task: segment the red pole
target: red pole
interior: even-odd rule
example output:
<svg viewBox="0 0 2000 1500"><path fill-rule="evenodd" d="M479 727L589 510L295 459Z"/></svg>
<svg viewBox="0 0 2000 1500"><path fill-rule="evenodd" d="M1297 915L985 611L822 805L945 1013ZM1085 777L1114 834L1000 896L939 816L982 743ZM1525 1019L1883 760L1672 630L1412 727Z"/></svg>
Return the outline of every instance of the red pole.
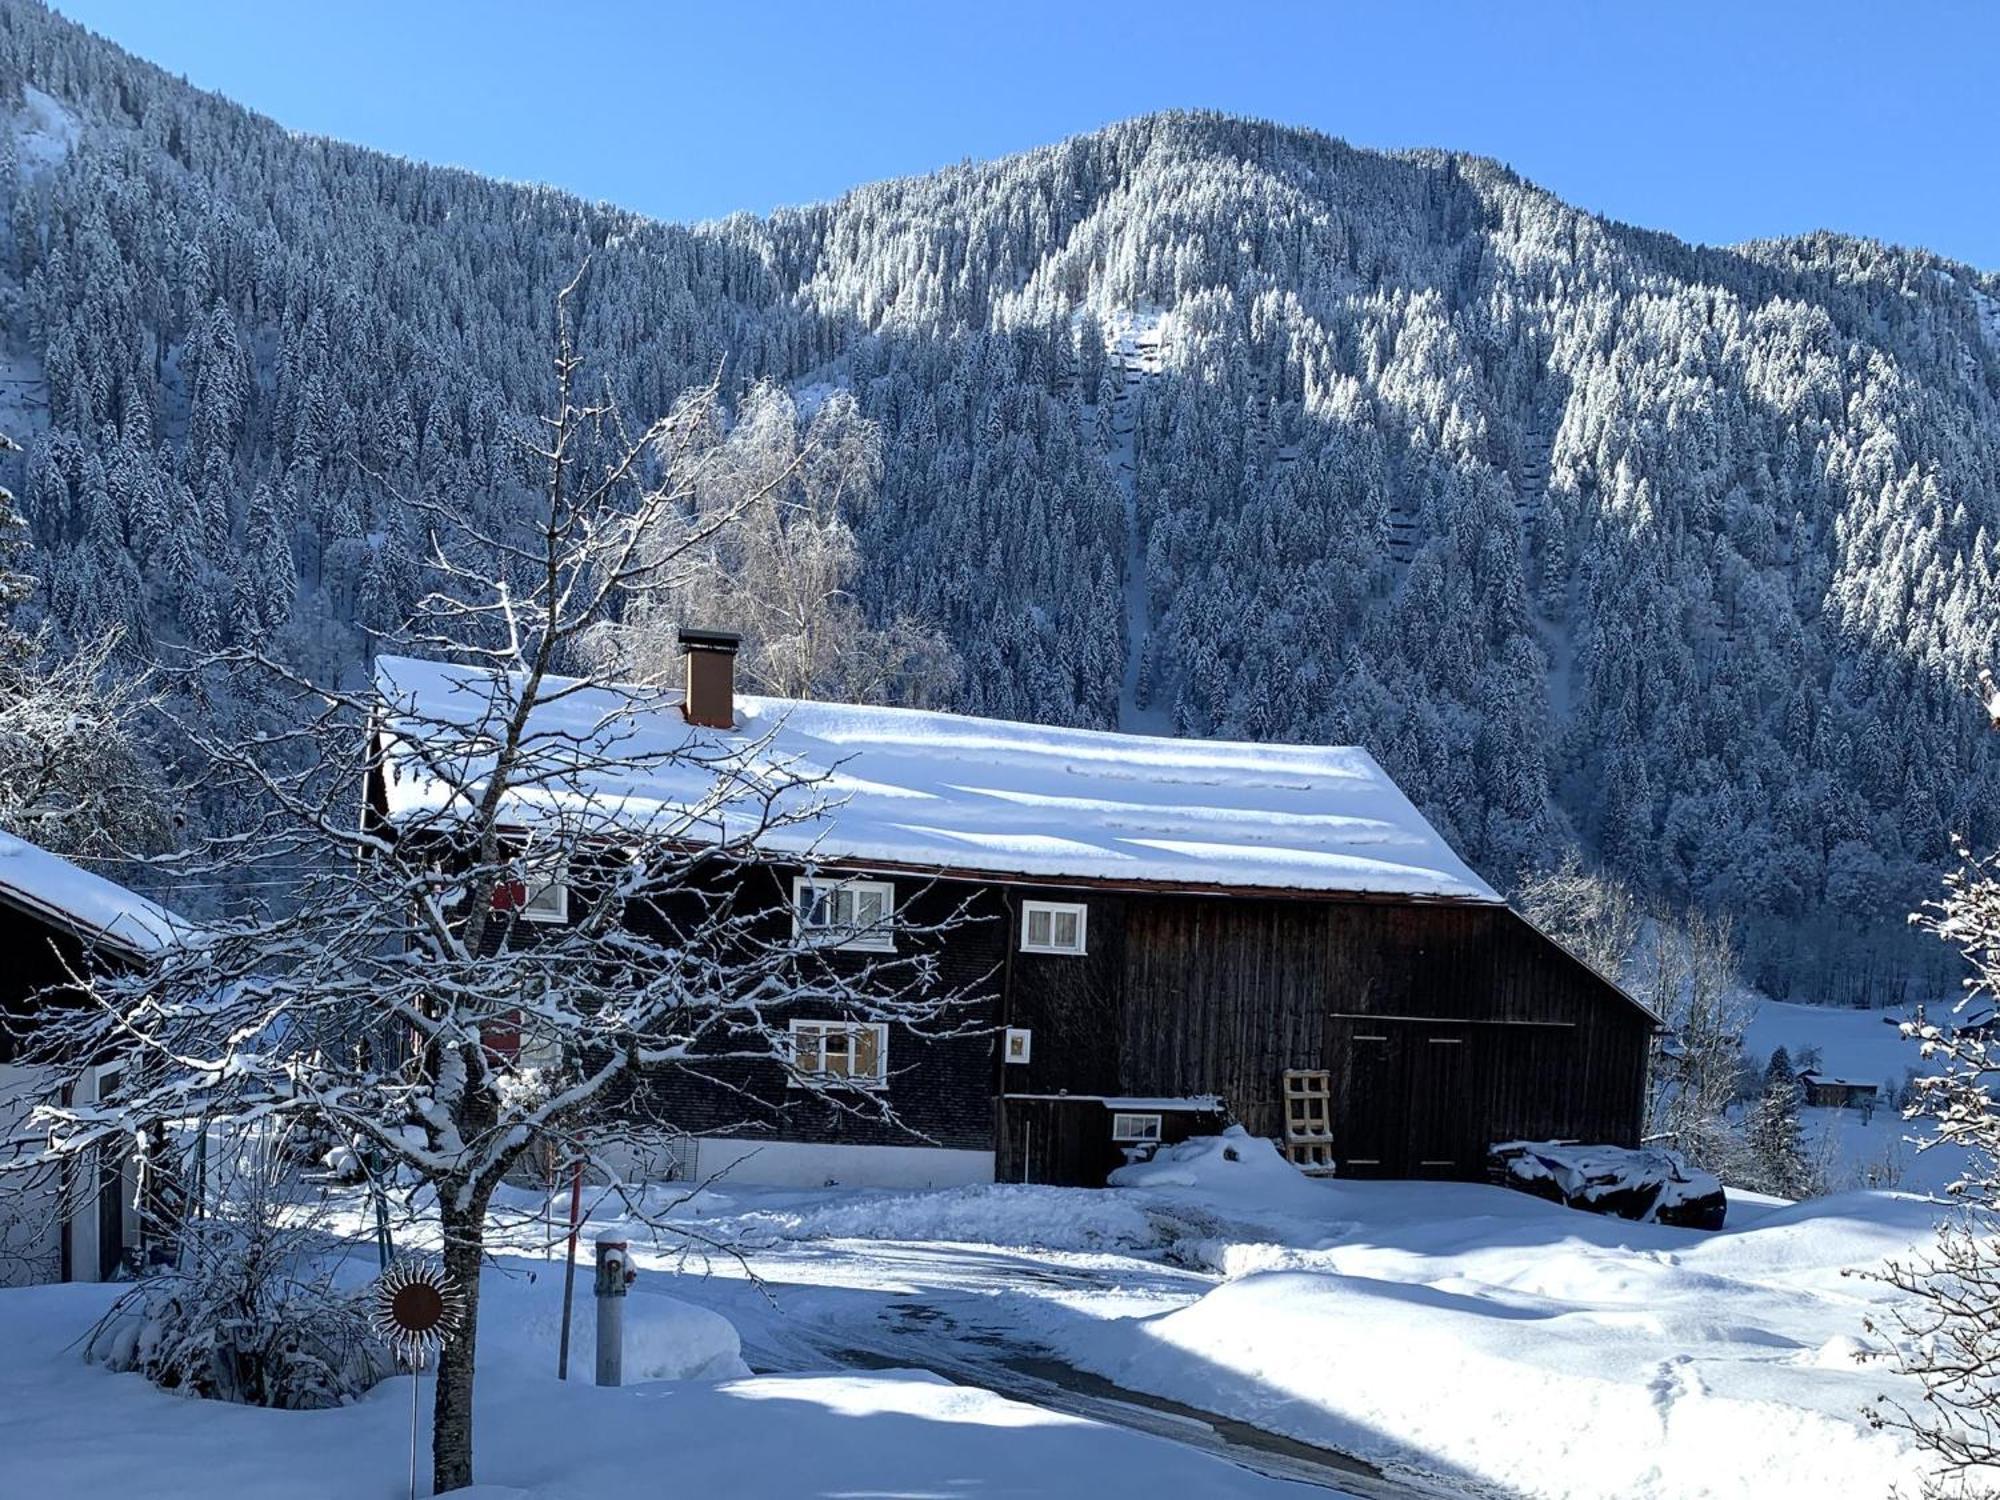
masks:
<svg viewBox="0 0 2000 1500"><path fill-rule="evenodd" d="M564 1305L562 1317L559 1356L559 1379L567 1381L568 1371L575 1262L580 1214L582 1164L579 1160L573 1167L564 1288Z"/></svg>

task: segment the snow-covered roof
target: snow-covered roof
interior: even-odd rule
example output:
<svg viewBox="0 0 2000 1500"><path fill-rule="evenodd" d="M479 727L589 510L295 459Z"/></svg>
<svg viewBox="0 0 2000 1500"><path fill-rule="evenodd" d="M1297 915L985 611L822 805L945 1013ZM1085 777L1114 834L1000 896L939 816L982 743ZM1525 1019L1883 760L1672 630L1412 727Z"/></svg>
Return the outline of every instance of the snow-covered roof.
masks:
<svg viewBox="0 0 2000 1500"><path fill-rule="evenodd" d="M548 744L615 745L619 766L591 765L558 794L524 793L509 816L528 822L567 796L635 829L655 829L711 794L718 757L750 788L789 776L824 777L810 795L834 803L823 820L777 829L764 846L829 861L1074 882L1376 894L1501 904L1501 898L1458 857L1364 749L1159 738L983 719L945 713L737 695L737 727L720 731L687 725L675 694L653 693L633 719L627 692L563 681L548 685L528 729ZM488 670L385 655L375 663L390 751L383 789L392 821L446 806L452 787L417 764L418 744L437 739L439 727L477 726L492 717L493 683Z"/></svg>
<svg viewBox="0 0 2000 1500"><path fill-rule="evenodd" d="M154 953L194 932L192 924L150 900L24 840L0 832L0 901L43 917L89 941L140 956Z"/></svg>

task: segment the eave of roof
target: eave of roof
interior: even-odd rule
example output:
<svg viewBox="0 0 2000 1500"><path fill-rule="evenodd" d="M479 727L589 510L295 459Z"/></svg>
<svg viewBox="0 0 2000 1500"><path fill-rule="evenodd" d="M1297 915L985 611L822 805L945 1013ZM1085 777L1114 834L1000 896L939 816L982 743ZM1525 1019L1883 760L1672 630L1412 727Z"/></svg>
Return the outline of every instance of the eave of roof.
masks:
<svg viewBox="0 0 2000 1500"><path fill-rule="evenodd" d="M16 836L0 834L0 903L69 933L90 948L107 949L128 960L144 961L175 940L194 933L194 925L147 898ZM69 892L68 901L51 892L58 890Z"/></svg>

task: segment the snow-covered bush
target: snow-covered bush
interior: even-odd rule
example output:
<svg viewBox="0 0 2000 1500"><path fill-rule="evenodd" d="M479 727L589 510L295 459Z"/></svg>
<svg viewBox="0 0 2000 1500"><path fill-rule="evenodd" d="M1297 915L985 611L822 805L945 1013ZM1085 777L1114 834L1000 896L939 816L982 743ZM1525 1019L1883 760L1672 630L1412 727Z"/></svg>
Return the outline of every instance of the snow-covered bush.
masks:
<svg viewBox="0 0 2000 1500"><path fill-rule="evenodd" d="M371 1334L365 1293L339 1285L337 1260L328 1258L321 1200L288 1201L285 1151L259 1146L227 1184L220 1210L184 1227L179 1265L139 1281L91 1330L85 1357L117 1371L136 1371L163 1388L205 1398L289 1409L327 1408L351 1400L394 1371L391 1355Z"/></svg>

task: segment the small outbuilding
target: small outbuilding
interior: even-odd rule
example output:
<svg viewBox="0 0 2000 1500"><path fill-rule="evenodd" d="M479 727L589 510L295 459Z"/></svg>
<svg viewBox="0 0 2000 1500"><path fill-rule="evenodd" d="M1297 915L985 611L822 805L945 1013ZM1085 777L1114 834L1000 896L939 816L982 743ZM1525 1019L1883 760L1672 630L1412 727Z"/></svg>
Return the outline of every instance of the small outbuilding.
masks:
<svg viewBox="0 0 2000 1500"><path fill-rule="evenodd" d="M84 1071L81 1078L60 1084L51 1070L21 1059L21 1040L46 1009L76 1002L74 983L80 976L143 964L165 944L192 930L188 923L148 899L22 839L0 833L0 1012L0 1160L16 1160L39 1147L27 1118L35 1103L60 1086L70 1104L112 1097L126 1063L112 1058ZM141 1247L141 1223L133 1206L139 1186L131 1157L99 1151L87 1159L25 1171L0 1171L0 1286L60 1280L111 1280Z"/></svg>

